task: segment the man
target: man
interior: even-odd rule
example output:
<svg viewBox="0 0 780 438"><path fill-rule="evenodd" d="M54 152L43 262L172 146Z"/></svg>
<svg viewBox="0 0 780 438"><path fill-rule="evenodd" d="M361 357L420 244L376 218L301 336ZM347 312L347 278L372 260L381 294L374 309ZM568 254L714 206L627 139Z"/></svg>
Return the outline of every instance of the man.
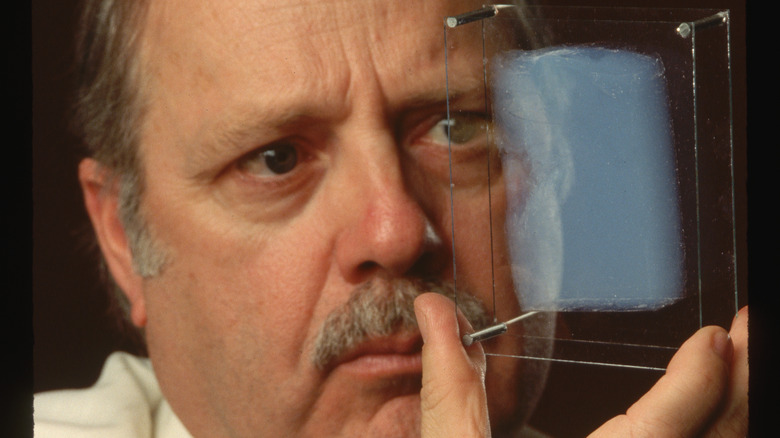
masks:
<svg viewBox="0 0 780 438"><path fill-rule="evenodd" d="M499 209L504 198L500 174L488 183L482 176L486 151L478 135L459 137L452 156L458 167L452 194L459 207L453 221L449 208L450 188L446 116L441 18L477 8L476 2L309 1L239 0L231 3L185 0L88 5L106 27L86 29L84 75L89 84L80 98L85 138L94 155L78 167L86 203L108 270L128 300L130 320L145 333L153 375L132 359L120 358L106 366L121 375L153 376L153 382L140 382L138 399L154 400L144 420L128 421L143 433L167 431L198 436L477 436L489 434L488 415L496 437L520 432L537 393L528 387L529 365L517 360L492 361L486 372L482 346L461 347L459 332L473 330L442 295L420 295L427 290L454 297L453 253L457 268L457 301L476 326L491 320L490 235L483 219L489 188ZM746 317L741 317L730 341L723 329L705 328L683 347L658 386L625 415L605 425L603 433L623 436L631 432L657 435L743 432L746 403ZM473 115L455 123L472 124L477 133L484 124L475 73L464 60L481 48L455 39L450 68L463 74L449 85L455 106ZM43 397L36 400L36 434L56 433L69 413ZM497 294L500 321L522 312L514 294ZM513 338L499 337L490 346L500 353L515 350ZM93 418L88 417L69 426L84 433ZM499 285L511 285L510 272L496 272ZM111 387L117 376L89 391ZM466 232L451 240L453 226Z"/></svg>

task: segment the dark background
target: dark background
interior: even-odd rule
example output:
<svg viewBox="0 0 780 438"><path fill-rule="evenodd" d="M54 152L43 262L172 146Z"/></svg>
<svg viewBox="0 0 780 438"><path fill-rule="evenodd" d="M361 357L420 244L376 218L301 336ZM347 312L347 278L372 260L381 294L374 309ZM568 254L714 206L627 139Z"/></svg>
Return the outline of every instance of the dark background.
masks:
<svg viewBox="0 0 780 438"><path fill-rule="evenodd" d="M77 163L82 156L78 139L68 130L73 77L73 50L74 30L77 14L75 0L34 0L31 11L31 37L32 103L32 330L34 344L32 350L32 391L84 387L94 384L106 355L115 350L135 351L134 345L123 336L109 308L109 302L98 272L98 259L76 177ZM552 368L548 388L533 422L543 430L561 436L582 436L607 419L622 412L657 380L660 374L619 369L555 364ZM740 273L749 275L745 247L747 237L746 194L747 167L746 154L745 3L731 0L689 1L641 2L589 1L588 4L650 5L701 7L731 10L735 127L738 222L738 238L740 242ZM745 291L747 280L743 279L739 287Z"/></svg>

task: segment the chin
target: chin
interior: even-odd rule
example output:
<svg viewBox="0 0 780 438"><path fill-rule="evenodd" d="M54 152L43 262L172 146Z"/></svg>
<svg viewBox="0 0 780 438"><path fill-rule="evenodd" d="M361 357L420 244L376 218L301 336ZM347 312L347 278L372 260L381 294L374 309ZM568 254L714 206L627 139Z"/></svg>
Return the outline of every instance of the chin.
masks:
<svg viewBox="0 0 780 438"><path fill-rule="evenodd" d="M419 394L409 395L395 397L385 403L371 420L366 429L364 434L347 435L352 436L384 438L397 437L420 437L420 423L421 415Z"/></svg>
<svg viewBox="0 0 780 438"><path fill-rule="evenodd" d="M342 389L340 397L325 397L315 407L301 436L320 438L325 437L370 437L374 438L397 437L420 437L420 408L419 383L410 386L409 379L389 379L382 382L383 390L379 391L379 387L373 387L367 397L359 382L343 381L339 382ZM359 389L350 397L343 392L350 389Z"/></svg>

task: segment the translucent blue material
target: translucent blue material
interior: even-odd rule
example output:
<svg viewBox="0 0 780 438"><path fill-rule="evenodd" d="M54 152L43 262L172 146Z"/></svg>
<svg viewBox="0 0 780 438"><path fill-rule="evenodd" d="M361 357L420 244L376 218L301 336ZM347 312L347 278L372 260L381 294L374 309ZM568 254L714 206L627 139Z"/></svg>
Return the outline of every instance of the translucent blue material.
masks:
<svg viewBox="0 0 780 438"><path fill-rule="evenodd" d="M493 109L497 142L501 151L508 192L507 228L517 295L527 310L651 310L667 305L683 297L683 255L672 127L669 115L663 65L655 57L628 51L589 46L550 48L538 51L507 51L492 61Z"/></svg>

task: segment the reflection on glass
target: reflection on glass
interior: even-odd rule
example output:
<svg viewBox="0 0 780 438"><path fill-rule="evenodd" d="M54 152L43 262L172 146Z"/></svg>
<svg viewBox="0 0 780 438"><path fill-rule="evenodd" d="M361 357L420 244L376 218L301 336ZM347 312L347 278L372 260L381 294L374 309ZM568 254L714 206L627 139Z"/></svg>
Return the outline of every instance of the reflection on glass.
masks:
<svg viewBox="0 0 780 438"><path fill-rule="evenodd" d="M728 14L717 11L645 9L499 6L445 19L449 128L451 141L463 130L457 123L476 112L472 98L465 106L458 87L465 83L479 89L481 109L486 116L483 176L488 192L484 215L489 228L493 294L514 294L526 311L540 311L509 330L506 336L518 338L514 350L507 353L506 342L486 341L487 353L540 359L662 369L681 342L705 323L727 325L737 308L730 103L728 48ZM474 214L472 204L459 205L458 186L454 184L452 202L455 234L471 232L458 228L458 218ZM493 309L497 321L505 321L517 316L499 307ZM559 322L555 331L546 322L556 314ZM452 162L453 182L462 169ZM482 48L481 57L463 47Z"/></svg>

